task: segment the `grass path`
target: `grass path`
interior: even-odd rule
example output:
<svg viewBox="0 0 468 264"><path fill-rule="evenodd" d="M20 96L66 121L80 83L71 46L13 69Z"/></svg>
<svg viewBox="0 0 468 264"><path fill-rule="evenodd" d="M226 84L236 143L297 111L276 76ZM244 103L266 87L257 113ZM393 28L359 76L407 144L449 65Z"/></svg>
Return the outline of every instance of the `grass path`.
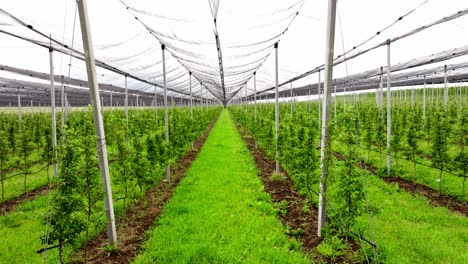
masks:
<svg viewBox="0 0 468 264"><path fill-rule="evenodd" d="M228 112L224 110L195 161L177 188L172 199L166 204L163 215L149 234L144 251L136 258L135 263L311 263L300 251L298 242L288 239L284 232L284 228L276 217L276 212L258 177L254 163Z"/></svg>

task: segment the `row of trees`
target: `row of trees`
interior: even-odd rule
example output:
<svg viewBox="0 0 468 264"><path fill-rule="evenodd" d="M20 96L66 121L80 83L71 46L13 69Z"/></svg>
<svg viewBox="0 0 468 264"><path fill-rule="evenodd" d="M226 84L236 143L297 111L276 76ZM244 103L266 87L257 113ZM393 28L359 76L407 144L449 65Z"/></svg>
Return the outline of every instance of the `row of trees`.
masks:
<svg viewBox="0 0 468 264"><path fill-rule="evenodd" d="M219 112L220 108L193 109L193 116L188 108L170 108L170 128L171 142L167 144L165 138L164 118L163 109L130 110L128 127L126 122L125 111L104 112L105 128L114 198L117 214L125 211L129 204L141 196L161 179L167 165L175 162L199 136ZM91 108L86 111L77 111L69 114L63 133L59 133L59 146L58 150L59 176L53 179L54 190L48 211L43 220L48 229L42 238L45 250L58 247L61 262L65 261L64 252L77 246L84 244L101 229L104 219L102 213L104 209L102 184L100 178L96 149L96 141ZM11 115L3 115L7 120L0 119L0 122L8 132L12 127L29 135L34 131L41 131L37 143L30 146L41 146L41 157L51 165L50 114L37 113L32 115L30 121L23 119L20 127L13 123ZM0 147L0 166L4 166L11 157L12 153L8 147L8 137L2 137L0 143L6 142L7 149ZM29 122L38 122L33 129L25 125ZM25 154L24 159L32 156ZM7 132L0 130L0 135ZM46 115L50 119L43 119Z"/></svg>

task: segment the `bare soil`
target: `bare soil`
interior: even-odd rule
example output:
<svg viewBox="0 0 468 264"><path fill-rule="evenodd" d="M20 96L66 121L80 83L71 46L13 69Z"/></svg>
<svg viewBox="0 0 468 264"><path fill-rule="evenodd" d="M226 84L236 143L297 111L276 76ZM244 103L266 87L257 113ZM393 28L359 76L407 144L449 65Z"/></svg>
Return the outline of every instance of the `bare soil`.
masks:
<svg viewBox="0 0 468 264"><path fill-rule="evenodd" d="M287 233L290 237L294 237L302 242L304 250L310 253L313 259L319 263L354 263L352 254L360 249L359 245L353 241L346 241L350 246L349 251L343 255L335 258L328 258L321 255L316 251L316 247L322 242L323 238L317 236L318 216L318 209L306 202L306 196L301 194L295 190L294 183L283 168L279 168L284 179L280 180L271 177L275 169L275 161L267 156L264 150L259 147L255 148L255 141L249 133L238 124L237 127L240 133L253 157L260 177L265 187L265 191L271 195L272 201L276 203L287 202L287 210L286 214L280 214L279 216L283 225L292 231ZM304 232L293 232L300 229Z"/></svg>
<svg viewBox="0 0 468 264"><path fill-rule="evenodd" d="M106 231L101 232L96 238L92 240L83 248L76 252L71 263L84 263L85 249L87 253L86 263L128 263L139 253L146 238L146 231L155 224L156 219L163 213L164 205L172 196L174 190L183 177L205 142L217 118L216 118L198 140L194 144L193 150L189 151L177 161L177 166L171 167L171 174L172 178L170 182L163 180L157 186L147 191L144 197L134 204L130 206L126 213L116 220L116 225L118 237L118 247L110 251L105 249L108 244L108 237Z"/></svg>
<svg viewBox="0 0 468 264"><path fill-rule="evenodd" d="M440 193L437 191L427 186L404 179L399 176L395 177L385 177L381 178L386 182L389 183L396 183L400 188L405 190L410 193L414 194L418 194L426 197L433 206L441 206L446 207L450 210L468 217L468 204L457 200L455 198L445 194ZM366 163L360 162L360 168L365 169L376 175L379 175L378 170L375 166Z"/></svg>
<svg viewBox="0 0 468 264"><path fill-rule="evenodd" d="M46 193L53 188L52 187L51 185L45 185L34 190L27 192L24 193L17 197L10 200L8 200L0 204L0 215L4 215L10 212L15 209L18 205L27 201L31 201L37 197Z"/></svg>

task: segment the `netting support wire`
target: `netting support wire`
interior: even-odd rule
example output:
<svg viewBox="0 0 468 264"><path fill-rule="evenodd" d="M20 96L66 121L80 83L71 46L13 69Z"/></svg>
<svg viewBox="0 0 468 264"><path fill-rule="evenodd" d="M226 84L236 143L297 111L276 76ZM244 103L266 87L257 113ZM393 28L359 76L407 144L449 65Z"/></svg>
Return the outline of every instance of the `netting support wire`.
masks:
<svg viewBox="0 0 468 264"><path fill-rule="evenodd" d="M55 96L54 71L53 60L53 50L49 48L50 75L50 79L51 107L51 120L52 130L51 137L52 135L53 153L54 177L58 177L58 172L57 153L57 146L56 125L56 117Z"/></svg>
<svg viewBox="0 0 468 264"><path fill-rule="evenodd" d="M330 159L330 147L328 134L329 132L329 128L328 124L330 116L330 98L332 94L333 82L332 84L333 72L333 62L335 38L336 8L337 0L329 0L328 3L327 28L326 39L324 85L323 116L322 121L321 147L320 154L320 173L319 196L319 206L318 223L317 234L320 238L322 235L322 230L326 224L326 199L327 179Z"/></svg>
<svg viewBox="0 0 468 264"><path fill-rule="evenodd" d="M168 112L167 87L166 72L165 51L165 45L161 43L162 55L163 76L164 96L164 104L165 124L165 130L166 142L168 148L169 146L169 123ZM166 170L166 180L169 181L171 180L170 167L169 161Z"/></svg>
<svg viewBox="0 0 468 264"><path fill-rule="evenodd" d="M127 83L128 79L126 74L125 76L125 91L124 106L125 110L126 124L126 144L128 148L129 135L128 137L128 134L129 125L128 108L128 85Z"/></svg>
<svg viewBox="0 0 468 264"><path fill-rule="evenodd" d="M105 138L104 124L99 102L100 97L96 74L95 60L90 27L90 23L88 15L86 0L79 0L78 2L79 15L83 42L83 46L85 53L87 73L90 93L90 99L93 107L94 117L94 122L96 135L97 149L99 160L100 171L105 194L104 199L105 209L107 221L107 230L109 243L111 246L115 246L117 242L117 236L115 223L112 193L110 182L110 177L108 163L107 150Z"/></svg>
<svg viewBox="0 0 468 264"><path fill-rule="evenodd" d="M280 175L279 153L278 147L279 131L279 89L278 82L279 84L278 67L278 43L274 43L275 57L275 174Z"/></svg>
<svg viewBox="0 0 468 264"><path fill-rule="evenodd" d="M223 91L223 103L225 107L227 105L226 94L225 84L224 77L224 71L222 55L221 47L218 30L217 27L217 20L215 16L214 21L215 38L217 49L218 57L220 74L222 91Z"/></svg>
<svg viewBox="0 0 468 264"><path fill-rule="evenodd" d="M391 72L390 61L391 63L390 56L390 47L391 41L387 39L387 151L386 155L387 175L390 176L391 174Z"/></svg>
<svg viewBox="0 0 468 264"><path fill-rule="evenodd" d="M448 101L448 91L447 74L447 65L444 65L444 110L446 110Z"/></svg>

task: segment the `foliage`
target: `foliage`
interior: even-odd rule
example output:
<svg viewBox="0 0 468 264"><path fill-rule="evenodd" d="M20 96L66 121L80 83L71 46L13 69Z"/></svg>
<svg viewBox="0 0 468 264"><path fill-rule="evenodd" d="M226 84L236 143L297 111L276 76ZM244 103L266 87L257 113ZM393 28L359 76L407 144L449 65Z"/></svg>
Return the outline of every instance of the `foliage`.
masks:
<svg viewBox="0 0 468 264"><path fill-rule="evenodd" d="M442 190L442 172L447 166L449 162L449 158L447 154L448 148L447 142L448 132L448 127L447 120L442 112L437 112L435 116L434 133L433 138L434 138L431 150L432 158L432 162L435 167L440 170L440 175L438 180L439 184L439 192L443 191Z"/></svg>
<svg viewBox="0 0 468 264"><path fill-rule="evenodd" d="M54 243L58 243L60 262L63 263L63 246L72 246L76 243L78 235L84 230L85 226L83 219L79 217L79 213L82 209L84 204L80 196L80 180L78 175L79 161L81 152L80 143L76 138L76 132L71 129L67 129L63 147L61 150L60 165L60 177L56 179L56 188L50 208L44 219L45 224L50 226L50 232L41 238L46 247Z"/></svg>

